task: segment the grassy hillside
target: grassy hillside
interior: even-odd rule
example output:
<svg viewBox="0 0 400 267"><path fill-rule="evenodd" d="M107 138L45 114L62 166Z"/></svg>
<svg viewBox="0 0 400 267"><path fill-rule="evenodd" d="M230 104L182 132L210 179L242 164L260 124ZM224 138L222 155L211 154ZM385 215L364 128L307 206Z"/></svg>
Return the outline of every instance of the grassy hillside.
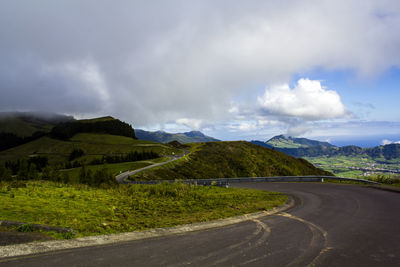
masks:
<svg viewBox="0 0 400 267"><path fill-rule="evenodd" d="M158 168L152 169L137 173L132 179L137 180L166 179L189 179L212 178L235 177L248 177L305 175L330 175L330 173L316 168L310 163L305 160L294 158L283 153L270 149L265 148L243 141L237 142L215 142L196 144L191 144L193 152L182 159Z"/></svg>
<svg viewBox="0 0 400 267"><path fill-rule="evenodd" d="M136 140L128 137L103 134L81 133L72 137L70 140L66 141L54 139L46 136L26 144L3 151L0 152L0 162L19 159L37 155L48 157L50 164L64 163L68 161L68 157L74 149L80 149L84 151L84 155L77 160L84 161L88 162L94 159L98 159L105 155L118 154L123 154L136 151L139 152L148 152L152 151L161 155L169 155L182 153L182 151L176 148L166 145L150 141Z"/></svg>

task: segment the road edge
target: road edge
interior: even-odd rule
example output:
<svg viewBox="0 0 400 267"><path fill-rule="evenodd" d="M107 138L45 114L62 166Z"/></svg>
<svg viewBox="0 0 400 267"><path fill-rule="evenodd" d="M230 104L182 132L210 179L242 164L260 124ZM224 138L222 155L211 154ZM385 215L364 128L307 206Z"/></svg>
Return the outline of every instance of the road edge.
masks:
<svg viewBox="0 0 400 267"><path fill-rule="evenodd" d="M393 192L398 193L400 193L400 188L398 187L387 185L379 184L381 185L367 185L367 187L376 189L381 190Z"/></svg>
<svg viewBox="0 0 400 267"><path fill-rule="evenodd" d="M174 235L226 226L264 217L288 210L296 205L293 197L288 194L288 201L283 205L269 210L222 219L206 222L194 223L165 228L156 228L148 230L106 235L84 237L68 240L60 240L40 242L36 242L4 246L0 246L0 259L2 259L11 257L24 256L41 253L92 246L106 245L138 240Z"/></svg>

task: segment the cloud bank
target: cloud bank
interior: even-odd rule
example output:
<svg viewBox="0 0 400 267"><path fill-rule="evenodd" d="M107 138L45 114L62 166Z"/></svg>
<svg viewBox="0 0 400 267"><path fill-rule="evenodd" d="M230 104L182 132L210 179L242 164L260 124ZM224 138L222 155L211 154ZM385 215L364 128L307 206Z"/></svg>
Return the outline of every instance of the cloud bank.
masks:
<svg viewBox="0 0 400 267"><path fill-rule="evenodd" d="M3 0L0 9L0 106L2 110L38 110L60 112L78 115L96 114L101 115L112 114L139 126L155 124L175 123L198 129L212 123L237 119L230 111L232 101L244 95L257 95L256 84L269 87L258 103L278 120L282 117L299 118L306 121L345 116L346 110L336 92L322 88L318 81L301 80L293 89L272 85L290 83L293 74L320 68L328 70L350 70L361 76L374 76L393 66L400 66L400 3L396 0L376 1L368 0L308 1L279 0L265 1L151 1L43 0L39 3L15 0ZM273 118L263 118L259 113L247 114L245 118L260 121L273 121ZM242 129L254 129L254 123L242 122Z"/></svg>
<svg viewBox="0 0 400 267"><path fill-rule="evenodd" d="M341 101L340 97L335 91L322 88L320 81L305 79L300 79L292 90L287 84L275 86L266 89L264 95L258 98L258 101L261 107L268 113L274 115L299 118L301 119L313 121L317 120L341 118L350 115Z"/></svg>
<svg viewBox="0 0 400 267"><path fill-rule="evenodd" d="M400 144L400 141L392 141L385 139L384 140L383 139L381 143L382 145L395 144Z"/></svg>

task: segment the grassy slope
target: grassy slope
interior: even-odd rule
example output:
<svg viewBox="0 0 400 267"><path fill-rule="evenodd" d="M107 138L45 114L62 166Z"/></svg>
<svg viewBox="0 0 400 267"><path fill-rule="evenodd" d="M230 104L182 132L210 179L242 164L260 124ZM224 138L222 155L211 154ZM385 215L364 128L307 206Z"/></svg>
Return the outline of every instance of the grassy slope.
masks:
<svg viewBox="0 0 400 267"><path fill-rule="evenodd" d="M0 131L3 132L7 132L14 133L19 136L22 137L27 137L38 131L49 132L53 126L53 125L43 123L43 124L34 123L25 121L23 119L16 117L6 117L0 119Z"/></svg>
<svg viewBox="0 0 400 267"><path fill-rule="evenodd" d="M71 228L78 232L78 236L92 235L140 230L157 227L164 227L228 217L267 209L284 204L288 198L283 194L256 190L195 186L179 184L141 185L122 185L108 189L92 188L80 185L69 185L38 181L26 182L26 187L16 188L10 183L0 183L0 220L10 220L66 227Z"/></svg>
<svg viewBox="0 0 400 267"><path fill-rule="evenodd" d="M166 179L190 179L211 178L234 177L249 177L302 175L327 175L328 173L318 169L308 162L302 159L297 159L280 152L274 150L261 147L247 142L240 141L238 142L215 142L192 145L195 151L180 160L161 166L161 167L140 172L133 176L132 179L137 180Z"/></svg>
<svg viewBox="0 0 400 267"><path fill-rule="evenodd" d="M51 164L61 163L66 162L69 155L73 149L82 149L86 155L78 160L84 159L89 160L100 157L104 155L115 153L126 153L136 151L153 151L162 155L170 155L173 153L177 154L182 153L181 150L162 144L150 141L136 140L127 137L103 134L91 134L83 133L75 135L70 141L64 141L53 139L48 137L44 137L26 144L0 152L0 161L10 160L14 160L36 154L39 155L48 157Z"/></svg>

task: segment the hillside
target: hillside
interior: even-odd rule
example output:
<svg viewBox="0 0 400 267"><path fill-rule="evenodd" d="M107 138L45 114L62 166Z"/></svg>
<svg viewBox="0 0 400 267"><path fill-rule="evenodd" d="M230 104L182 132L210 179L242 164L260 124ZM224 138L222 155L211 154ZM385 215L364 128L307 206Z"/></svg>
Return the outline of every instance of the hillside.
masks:
<svg viewBox="0 0 400 267"><path fill-rule="evenodd" d="M12 133L20 137L27 137L31 136L36 132L41 132L48 133L56 124L64 122L73 121L73 117L64 115L54 114L37 113L25 112L0 112L0 133Z"/></svg>
<svg viewBox="0 0 400 267"><path fill-rule="evenodd" d="M192 152L183 159L161 167L137 173L132 179L139 180L164 179L197 179L204 178L247 177L280 176L303 175L331 175L331 174L316 168L310 163L303 159L297 159L280 152L255 145L248 142L240 141L235 142L212 142L196 144L191 144L192 148Z"/></svg>
<svg viewBox="0 0 400 267"><path fill-rule="evenodd" d="M103 118L98 118L86 120L79 120L61 123L51 129L50 136L54 138L63 140L67 140L75 135L79 133L99 133L129 137L135 139L136 139L135 132L131 125L128 124L112 117L101 117Z"/></svg>
<svg viewBox="0 0 400 267"><path fill-rule="evenodd" d="M220 141L212 137L207 136L202 133L198 131L194 131L182 133L169 133L162 131L147 131L139 129L136 129L135 132L138 139L158 142L165 143L169 143L173 141L177 141L180 143L190 143L207 142Z"/></svg>
<svg viewBox="0 0 400 267"><path fill-rule="evenodd" d="M96 159L100 159L104 156L109 155L115 155L126 154L132 152L154 152L160 155L169 155L181 153L181 150L159 143L149 141L137 140L128 137L104 134L88 133L75 134L70 140L59 140L45 136L31 142L0 152L0 162L11 161L15 161L19 159L28 159L29 157L38 156L47 157L51 165L60 164L66 164L69 160L71 153L75 150L83 150L83 155L73 160L88 163Z"/></svg>

